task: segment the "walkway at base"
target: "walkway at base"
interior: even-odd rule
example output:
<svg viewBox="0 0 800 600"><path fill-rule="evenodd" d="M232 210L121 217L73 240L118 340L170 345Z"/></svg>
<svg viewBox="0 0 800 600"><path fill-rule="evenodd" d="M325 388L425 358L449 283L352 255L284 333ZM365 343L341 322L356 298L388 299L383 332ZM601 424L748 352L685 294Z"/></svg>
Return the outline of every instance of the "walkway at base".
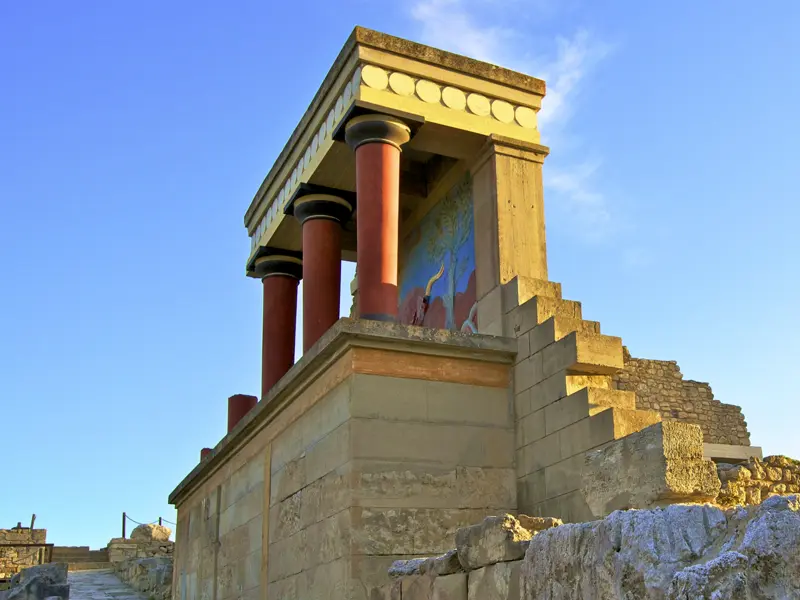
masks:
<svg viewBox="0 0 800 600"><path fill-rule="evenodd" d="M124 583L111 570L88 570L88 571L68 572L68 581L70 585L70 600L147 600L147 597Z"/></svg>

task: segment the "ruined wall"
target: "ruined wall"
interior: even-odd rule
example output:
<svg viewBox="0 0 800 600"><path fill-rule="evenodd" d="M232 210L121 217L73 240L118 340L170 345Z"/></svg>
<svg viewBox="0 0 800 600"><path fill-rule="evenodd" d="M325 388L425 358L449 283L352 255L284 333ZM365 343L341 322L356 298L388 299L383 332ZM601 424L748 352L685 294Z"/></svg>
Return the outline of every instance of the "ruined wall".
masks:
<svg viewBox="0 0 800 600"><path fill-rule="evenodd" d="M0 546L0 578L7 578L25 568L39 564L41 554L47 551L43 548L29 548ZM46 540L46 529L14 528L10 529L0 529L0 544L22 544L39 543L44 544Z"/></svg>
<svg viewBox="0 0 800 600"><path fill-rule="evenodd" d="M723 506L759 504L762 500L776 495L793 494L800 492L800 461L779 455L766 457L763 461L755 457L740 465L717 463L718 476L722 482L722 488L716 502Z"/></svg>
<svg viewBox="0 0 800 600"><path fill-rule="evenodd" d="M746 598L781 599L800 598L800 496L767 499L762 505L731 511L708 505L688 504L672 505L662 509L617 511L602 520L589 523L561 524L538 531L527 530L526 518L507 515L487 518L479 525L460 530L455 537L455 549L439 557L397 562L389 569L387 581L370 600L580 600L682 600L693 599L742 600Z"/></svg>
<svg viewBox="0 0 800 600"><path fill-rule="evenodd" d="M750 446L750 436L740 407L722 403L715 399L709 385L705 383L684 379L677 362L632 358L626 348L624 356L624 369L614 377L615 389L636 392L636 408L657 411L664 420L675 420L699 425L703 431L704 442L711 443Z"/></svg>

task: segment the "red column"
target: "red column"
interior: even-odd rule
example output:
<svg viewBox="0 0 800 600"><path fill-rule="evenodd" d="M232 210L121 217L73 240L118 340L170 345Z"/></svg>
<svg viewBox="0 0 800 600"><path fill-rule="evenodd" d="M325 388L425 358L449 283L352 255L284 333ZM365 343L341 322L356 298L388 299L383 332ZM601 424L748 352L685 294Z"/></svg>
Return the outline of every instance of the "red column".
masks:
<svg viewBox="0 0 800 600"><path fill-rule="evenodd" d="M200 459L201 461L211 454L212 450L211 448L202 448L200 452Z"/></svg>
<svg viewBox="0 0 800 600"><path fill-rule="evenodd" d="M258 397L241 394L232 395L228 400L228 421L227 432L230 433L244 416L258 403Z"/></svg>
<svg viewBox="0 0 800 600"><path fill-rule="evenodd" d="M263 295L262 364L261 396L262 400L272 388L294 364L294 356L296 331L298 279L289 275L274 274L263 278Z"/></svg>
<svg viewBox="0 0 800 600"><path fill-rule="evenodd" d="M304 183L300 185L287 208L287 213L295 216L302 225L303 261L303 351L308 351L340 317L341 269L341 248L342 226L352 215L354 202L351 194L334 189Z"/></svg>
<svg viewBox="0 0 800 600"><path fill-rule="evenodd" d="M339 222L326 218L309 218L304 221L302 231L304 260L303 265L304 288L303 293L303 351L305 352L314 345L327 330L339 319L340 305L341 270L341 227Z"/></svg>
<svg viewBox="0 0 800 600"><path fill-rule="evenodd" d="M399 185L401 145L410 139L410 128L399 120L381 115L366 115L353 118L346 126L346 140L356 153L356 178L358 206L357 231L358 312L361 318L386 321L396 321L398 316L398 286Z"/></svg>
<svg viewBox="0 0 800 600"><path fill-rule="evenodd" d="M263 291L261 399L265 398L269 392L294 364L298 282L302 275L302 256L299 252L267 247L263 247L255 259L252 269L252 274L262 278Z"/></svg>
<svg viewBox="0 0 800 600"><path fill-rule="evenodd" d="M359 202L357 225L358 246L357 265L359 276L359 317L368 319L396 321L398 314L398 246L399 224L399 177L400 149L392 145L378 142L363 144L356 149L357 195Z"/></svg>

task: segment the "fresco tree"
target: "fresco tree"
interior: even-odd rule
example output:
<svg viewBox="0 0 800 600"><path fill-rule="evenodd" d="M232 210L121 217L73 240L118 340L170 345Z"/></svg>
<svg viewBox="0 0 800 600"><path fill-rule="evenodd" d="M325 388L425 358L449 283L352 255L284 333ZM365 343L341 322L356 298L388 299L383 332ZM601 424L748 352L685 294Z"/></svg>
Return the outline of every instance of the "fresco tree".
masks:
<svg viewBox="0 0 800 600"><path fill-rule="evenodd" d="M462 250L470 235L473 225L471 193L472 186L469 173L440 202L436 208L437 213L432 225L435 231L427 232L427 255L434 264L440 263L445 265L445 275L446 291L442 296L446 314L445 328L454 329L454 323L456 288L457 282L465 273L469 263L469 253Z"/></svg>

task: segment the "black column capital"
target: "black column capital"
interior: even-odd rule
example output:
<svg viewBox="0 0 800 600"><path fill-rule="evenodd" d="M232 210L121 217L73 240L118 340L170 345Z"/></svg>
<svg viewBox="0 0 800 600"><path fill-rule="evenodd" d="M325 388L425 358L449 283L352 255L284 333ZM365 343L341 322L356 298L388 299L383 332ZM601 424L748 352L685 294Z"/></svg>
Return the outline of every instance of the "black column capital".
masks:
<svg viewBox="0 0 800 600"><path fill-rule="evenodd" d="M355 208L356 202L356 193L304 183L298 187L284 210L285 214L295 216L302 224L308 220L315 219L326 219L336 221L343 225L349 220Z"/></svg>
<svg viewBox="0 0 800 600"><path fill-rule="evenodd" d="M302 277L302 253L298 251L291 251L273 247L261 246L248 264L248 276L255 277L262 279L268 277L277 275L290 277L300 280Z"/></svg>

